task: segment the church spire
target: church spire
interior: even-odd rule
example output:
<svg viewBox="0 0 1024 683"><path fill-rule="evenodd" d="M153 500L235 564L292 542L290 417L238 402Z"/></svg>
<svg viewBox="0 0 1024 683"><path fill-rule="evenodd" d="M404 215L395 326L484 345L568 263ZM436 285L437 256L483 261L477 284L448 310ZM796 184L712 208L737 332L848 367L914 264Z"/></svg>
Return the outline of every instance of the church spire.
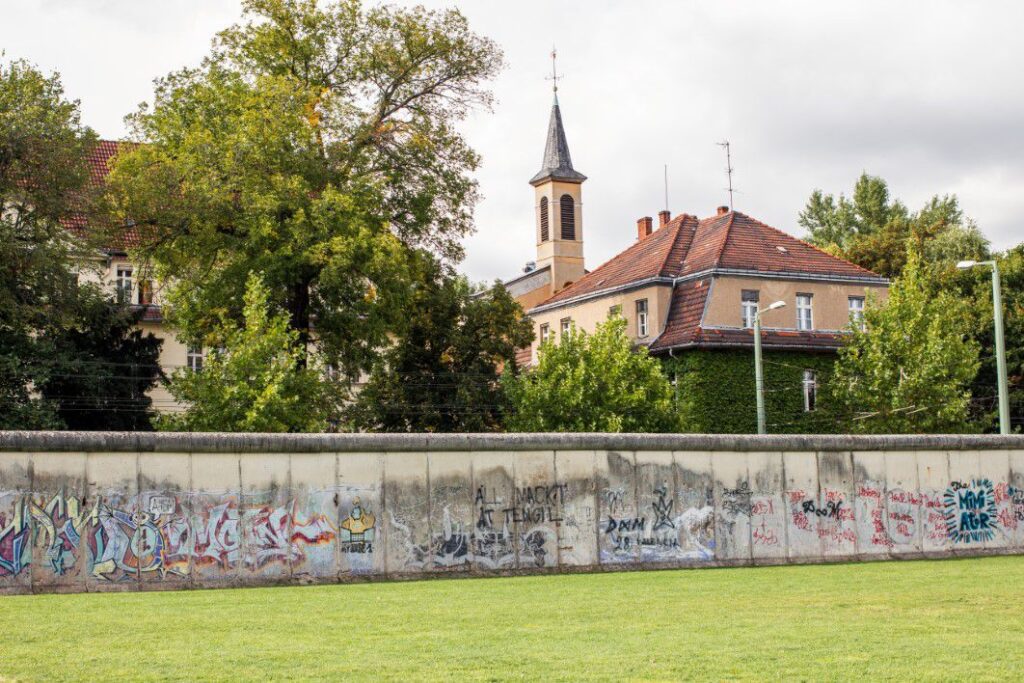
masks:
<svg viewBox="0 0 1024 683"><path fill-rule="evenodd" d="M541 170L529 181L532 185L536 186L546 181L551 180L574 183L582 183L587 177L573 168L561 116L557 93L558 89L557 83L562 77L558 75L556 64L557 52L553 49L551 54L553 67L552 74L548 79L553 81L554 98L550 118Z"/></svg>

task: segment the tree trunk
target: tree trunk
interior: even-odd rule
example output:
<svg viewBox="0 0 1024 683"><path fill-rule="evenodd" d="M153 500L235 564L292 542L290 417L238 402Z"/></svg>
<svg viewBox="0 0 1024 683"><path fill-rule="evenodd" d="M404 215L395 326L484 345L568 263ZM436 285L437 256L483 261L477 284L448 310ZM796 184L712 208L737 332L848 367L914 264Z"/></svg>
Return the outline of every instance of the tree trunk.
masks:
<svg viewBox="0 0 1024 683"><path fill-rule="evenodd" d="M301 351L298 364L301 369L307 367L308 359L308 346L310 339L310 288L311 284L309 278L304 278L300 281L295 283L292 288L292 293L289 300L290 327L298 332Z"/></svg>

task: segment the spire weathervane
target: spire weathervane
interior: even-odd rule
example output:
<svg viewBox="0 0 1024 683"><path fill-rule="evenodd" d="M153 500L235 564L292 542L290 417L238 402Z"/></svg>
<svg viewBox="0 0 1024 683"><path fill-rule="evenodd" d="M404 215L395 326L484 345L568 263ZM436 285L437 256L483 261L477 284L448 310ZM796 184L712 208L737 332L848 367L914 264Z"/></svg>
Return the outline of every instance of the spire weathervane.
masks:
<svg viewBox="0 0 1024 683"><path fill-rule="evenodd" d="M552 75L545 78L553 82L553 90L556 101L557 101L558 81L564 77L558 75L557 68L557 49L553 46L551 54L552 66Z"/></svg>

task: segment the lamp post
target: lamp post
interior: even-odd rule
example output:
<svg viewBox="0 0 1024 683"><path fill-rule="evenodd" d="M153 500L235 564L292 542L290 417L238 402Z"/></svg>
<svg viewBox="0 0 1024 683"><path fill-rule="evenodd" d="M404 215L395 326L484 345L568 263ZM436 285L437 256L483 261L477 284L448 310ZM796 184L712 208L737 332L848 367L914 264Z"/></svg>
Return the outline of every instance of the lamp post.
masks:
<svg viewBox="0 0 1024 683"><path fill-rule="evenodd" d="M1001 288L1000 278L997 263L993 260L980 262L971 260L966 260L958 263L957 268L966 269L978 266L989 266L992 270L992 279L997 370L999 420L1000 428L1000 434L1010 434L1010 424L1008 394L1008 385L1002 313Z"/></svg>
<svg viewBox="0 0 1024 683"><path fill-rule="evenodd" d="M782 308L787 304L783 301L776 301L764 309L755 310L753 323L754 333L755 367L757 414L757 426L759 435L766 434L766 425L764 391L761 340L761 328L760 319L762 313Z"/></svg>

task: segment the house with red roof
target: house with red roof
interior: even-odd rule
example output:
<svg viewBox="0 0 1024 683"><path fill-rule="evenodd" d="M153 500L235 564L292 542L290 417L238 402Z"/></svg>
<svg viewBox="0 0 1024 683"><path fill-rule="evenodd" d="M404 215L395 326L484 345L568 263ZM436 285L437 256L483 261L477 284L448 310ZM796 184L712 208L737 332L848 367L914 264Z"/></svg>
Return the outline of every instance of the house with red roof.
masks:
<svg viewBox="0 0 1024 683"><path fill-rule="evenodd" d="M161 284L153 279L144 267L130 258L129 250L139 245L139 233L130 225L121 230L110 232L108 240L98 254L99 268L83 270L81 277L92 278L99 277L99 282L140 313L139 328L145 333L152 333L163 341L159 363L168 374L181 367L201 369L205 350L182 343L170 328L165 325ZM134 147L137 143L101 140L92 149L87 159L91 183L98 186L104 183L110 171L112 161L119 152ZM88 217L84 214L73 214L64 220L64 226L72 233L82 238L91 237ZM164 386L159 385L150 392L156 410L174 410L178 405Z"/></svg>
<svg viewBox="0 0 1024 683"><path fill-rule="evenodd" d="M662 358L686 405L694 406L689 425L701 432L742 432L754 429L753 313L781 300L786 306L762 314L762 340L767 368L769 408L776 407L775 431L806 431L813 426L821 377L828 373L850 325L858 323L867 302L887 296L887 279L830 254L747 215L723 206L707 217L661 211L656 225L652 217L639 218L633 243L607 262L588 271L583 258L582 184L587 178L572 167L557 98L552 109L542 169L531 181L537 198L535 211L537 259L524 274L505 283L533 320L537 336L533 346L519 354L523 364L535 363L541 342L558 339L575 328L590 332L611 315L623 316L633 342Z"/></svg>

